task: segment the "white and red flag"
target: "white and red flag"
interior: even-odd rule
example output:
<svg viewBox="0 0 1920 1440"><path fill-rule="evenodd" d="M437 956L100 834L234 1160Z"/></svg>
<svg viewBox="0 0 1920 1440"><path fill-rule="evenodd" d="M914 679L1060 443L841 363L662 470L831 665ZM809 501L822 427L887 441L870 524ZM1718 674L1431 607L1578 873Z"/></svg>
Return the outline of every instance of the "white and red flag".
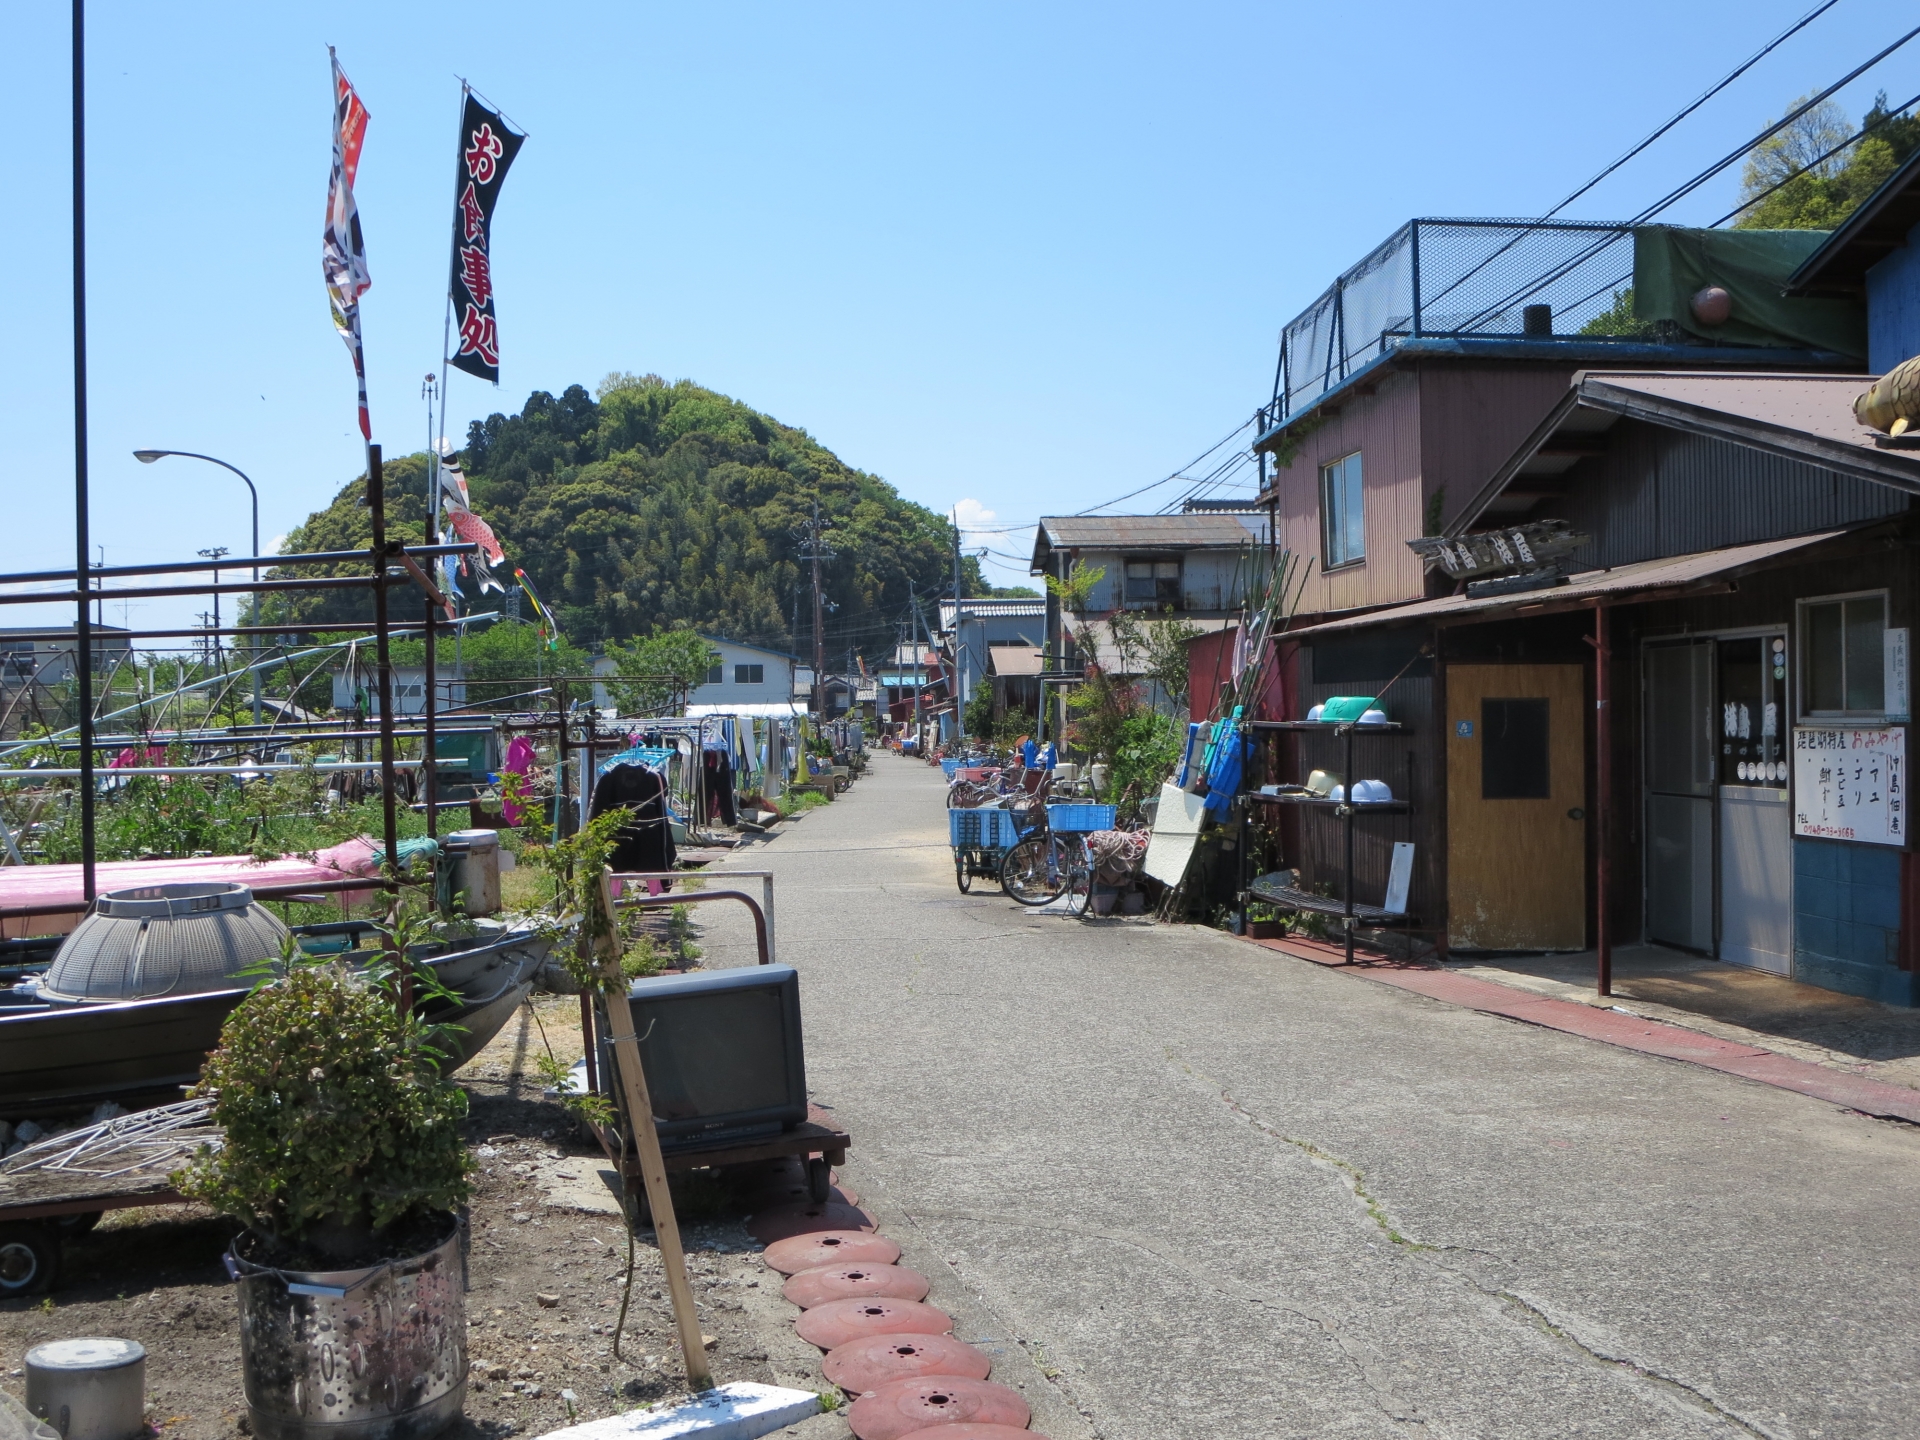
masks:
<svg viewBox="0 0 1920 1440"><path fill-rule="evenodd" d="M323 249L323 269L329 294L333 321L352 355L358 386L358 418L363 437L370 442L371 431L358 300L371 286L353 188L369 115L329 46L334 94L333 148Z"/></svg>
<svg viewBox="0 0 1920 1440"><path fill-rule="evenodd" d="M478 552L463 561L460 568L464 573L469 562L482 590L505 590L503 585L494 575L490 566L504 562L504 552L489 525L470 508L470 492L460 463L450 455L440 459L441 495L446 524L461 541L478 545ZM453 568L450 556L447 568L450 577Z"/></svg>

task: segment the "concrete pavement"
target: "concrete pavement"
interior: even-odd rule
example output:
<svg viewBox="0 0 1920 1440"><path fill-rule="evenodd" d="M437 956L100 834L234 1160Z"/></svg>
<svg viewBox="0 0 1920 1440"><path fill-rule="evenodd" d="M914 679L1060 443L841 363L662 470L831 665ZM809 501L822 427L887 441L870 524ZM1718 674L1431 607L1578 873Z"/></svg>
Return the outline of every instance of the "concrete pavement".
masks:
<svg viewBox="0 0 1920 1440"><path fill-rule="evenodd" d="M736 862L777 871L781 958L802 969L810 1086L855 1136L848 1176L969 1339L1001 1347L996 1377L1030 1394L1037 1428L1058 1440L1300 1436L1892 1437L1920 1432L1914 1368L1920 1134L1803 1096L1375 986L1202 929L1032 915L988 888L963 897L954 888L938 770L881 754L854 790ZM747 926L708 909L708 965L750 960Z"/></svg>

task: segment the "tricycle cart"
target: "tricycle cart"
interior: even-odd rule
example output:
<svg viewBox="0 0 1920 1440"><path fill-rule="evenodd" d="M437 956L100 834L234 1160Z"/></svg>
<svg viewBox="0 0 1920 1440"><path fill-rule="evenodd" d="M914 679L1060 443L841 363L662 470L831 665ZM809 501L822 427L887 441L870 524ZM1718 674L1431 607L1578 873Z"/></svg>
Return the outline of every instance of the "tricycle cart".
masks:
<svg viewBox="0 0 1920 1440"><path fill-rule="evenodd" d="M826 1112L810 1104L808 1119L779 1134L763 1138L722 1140L716 1143L662 1144L662 1157L667 1173L759 1164L797 1157L805 1167L811 1199L828 1200L833 1168L843 1164L851 1142L848 1134L827 1122ZM771 875L758 871L769 903L767 909L740 890L709 890L672 894L635 894L632 882L687 879L687 872L618 874L611 878L623 882L628 893L615 901L617 910L642 910L716 901L736 901L747 906L755 923L758 964L772 964L771 939L766 910L771 908ZM609 1083L603 1092L599 1077L609 1074L612 1031L604 999L582 996L584 1079L588 1089L608 1094L618 1109L622 1103L619 1086ZM647 1206L635 1146L623 1142L621 1127L625 1121L617 1115L612 1125L591 1127L603 1150L617 1167L623 1164L622 1189L643 1217ZM733 878L723 872L713 879Z"/></svg>
<svg viewBox="0 0 1920 1440"><path fill-rule="evenodd" d="M950 843L953 850L957 888L963 894L969 891L975 877L999 881L1006 854L1021 839L1016 818L1009 810L997 808L949 809Z"/></svg>

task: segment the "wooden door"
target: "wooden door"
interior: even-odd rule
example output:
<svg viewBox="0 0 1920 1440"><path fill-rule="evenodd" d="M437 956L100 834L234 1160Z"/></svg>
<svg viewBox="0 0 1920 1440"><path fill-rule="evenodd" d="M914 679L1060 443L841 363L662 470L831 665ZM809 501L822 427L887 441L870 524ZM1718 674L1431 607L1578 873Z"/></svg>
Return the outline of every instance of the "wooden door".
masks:
<svg viewBox="0 0 1920 1440"><path fill-rule="evenodd" d="M1583 668L1577 665L1450 665L1446 671L1447 719L1449 944L1456 948L1497 950L1580 950L1585 948L1585 717Z"/></svg>

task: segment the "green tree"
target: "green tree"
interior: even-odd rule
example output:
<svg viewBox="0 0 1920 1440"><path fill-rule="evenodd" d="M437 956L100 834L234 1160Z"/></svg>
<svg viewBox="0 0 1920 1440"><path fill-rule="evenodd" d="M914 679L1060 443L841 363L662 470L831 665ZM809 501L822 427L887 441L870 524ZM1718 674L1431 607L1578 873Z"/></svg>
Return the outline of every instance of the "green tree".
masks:
<svg viewBox="0 0 1920 1440"><path fill-rule="evenodd" d="M1749 153L1742 179L1743 210L1734 223L1738 229L1831 229L1838 226L1920 146L1920 117L1896 115L1889 110L1885 93L1881 91L1862 123L1862 138L1850 145L1845 143L1854 132L1844 112L1831 101L1824 101Z"/></svg>
<svg viewBox="0 0 1920 1440"><path fill-rule="evenodd" d="M1584 335L1619 337L1641 337L1654 335L1658 329L1656 322L1638 318L1634 312L1635 289L1631 285L1614 292L1609 308L1594 316L1582 325L1580 333ZM1437 534L1439 530L1438 517L1430 517L1427 534Z"/></svg>
<svg viewBox="0 0 1920 1440"><path fill-rule="evenodd" d="M684 708L689 691L705 681L711 668L719 662L719 655L705 639L689 629L660 630L630 642L610 641L606 647L620 680L607 680L607 691L625 714L651 714L670 708L676 712Z"/></svg>
<svg viewBox="0 0 1920 1440"><path fill-rule="evenodd" d="M834 604L823 630L827 654L842 655L850 646L878 656L912 589L928 597L951 590L953 530L946 518L902 498L884 479L849 466L808 434L689 381L615 373L592 394L580 385L531 395L518 414L493 414L470 425L463 460L477 508L556 614L569 641L580 646L684 628L788 650L812 647L796 634L795 613L807 617L811 571L799 532L817 502L834 555L822 564L824 594ZM289 536L289 549L364 548L371 538L362 477ZM426 456L397 458L387 465L390 529L397 538L416 541L424 528ZM370 618L370 603L362 591L275 598L262 612L275 623ZM962 587L969 595L986 593L976 557L963 558ZM396 614L417 615L417 601L396 589Z"/></svg>
<svg viewBox="0 0 1920 1440"><path fill-rule="evenodd" d="M964 708L963 719L965 733L977 739L990 740L994 733L993 696L991 679L982 678L976 685Z"/></svg>

